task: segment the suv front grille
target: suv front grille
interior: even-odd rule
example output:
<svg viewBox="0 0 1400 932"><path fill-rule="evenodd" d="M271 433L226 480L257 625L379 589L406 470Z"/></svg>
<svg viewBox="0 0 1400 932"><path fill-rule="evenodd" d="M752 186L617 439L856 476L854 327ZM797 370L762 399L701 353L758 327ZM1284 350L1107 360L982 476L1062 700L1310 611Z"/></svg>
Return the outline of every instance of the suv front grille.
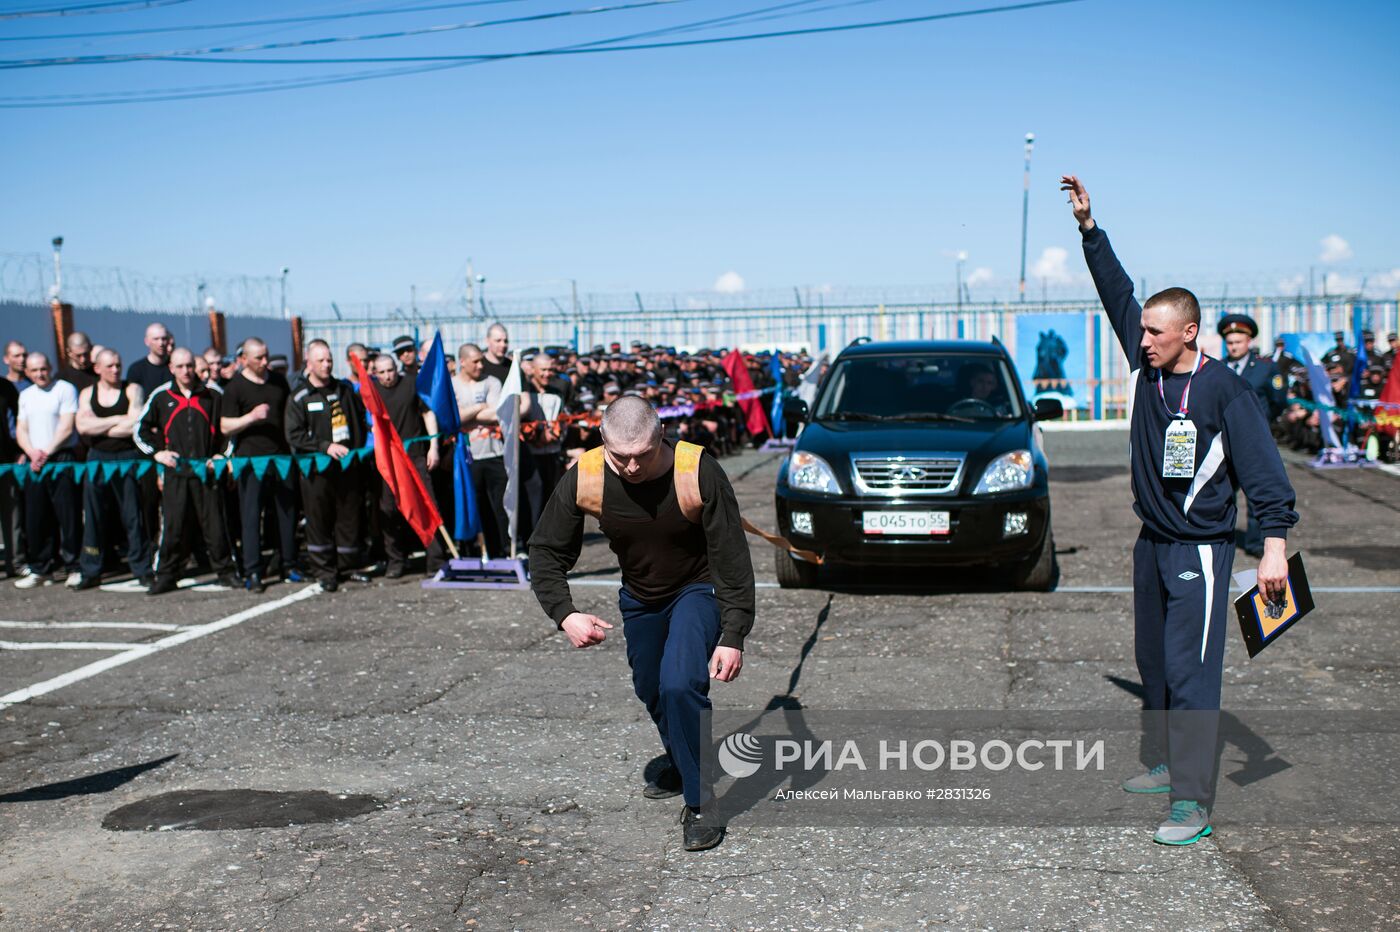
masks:
<svg viewBox="0 0 1400 932"><path fill-rule="evenodd" d="M905 456L893 454L873 455L852 455L856 488L861 493L880 496L923 495L949 494L956 491L965 459L964 453L934 453L915 456Z"/></svg>

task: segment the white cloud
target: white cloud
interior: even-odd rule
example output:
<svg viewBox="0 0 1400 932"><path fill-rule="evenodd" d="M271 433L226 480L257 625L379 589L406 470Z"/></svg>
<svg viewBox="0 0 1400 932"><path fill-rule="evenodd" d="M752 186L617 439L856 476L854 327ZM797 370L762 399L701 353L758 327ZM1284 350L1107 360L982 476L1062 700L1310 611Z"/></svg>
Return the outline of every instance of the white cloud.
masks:
<svg viewBox="0 0 1400 932"><path fill-rule="evenodd" d="M1328 235L1320 240L1321 250L1318 260L1328 263L1340 262L1352 258L1353 252L1348 242L1336 233Z"/></svg>
<svg viewBox="0 0 1400 932"><path fill-rule="evenodd" d="M745 290L745 281L737 272L730 270L721 275L714 283L713 290L717 292L731 294L738 293Z"/></svg>
<svg viewBox="0 0 1400 932"><path fill-rule="evenodd" d="M692 297L686 298L687 309L692 310L704 310L709 309L710 305L708 303Z"/></svg>
<svg viewBox="0 0 1400 932"><path fill-rule="evenodd" d="M1342 295L1355 293L1359 290L1360 284L1356 278L1339 274L1335 272L1330 272L1325 275L1324 284L1326 293L1330 295Z"/></svg>
<svg viewBox="0 0 1400 932"><path fill-rule="evenodd" d="M440 291L431 291L424 295L424 300L430 302L441 302L444 298L444 294Z"/></svg>
<svg viewBox="0 0 1400 932"><path fill-rule="evenodd" d="M1066 284L1071 282L1073 278L1067 267L1068 251L1060 247L1047 247L1033 266L1031 274L1052 284Z"/></svg>
<svg viewBox="0 0 1400 932"><path fill-rule="evenodd" d="M992 282L994 277L991 269L986 267L977 267L965 278L965 283L969 288L974 286Z"/></svg>
<svg viewBox="0 0 1400 932"><path fill-rule="evenodd" d="M1277 287L1279 294L1288 295L1298 293L1305 290L1306 277L1300 274L1284 279L1279 280Z"/></svg>
<svg viewBox="0 0 1400 932"><path fill-rule="evenodd" d="M1396 268L1374 277L1373 284L1382 289L1388 290L1400 288L1400 268Z"/></svg>

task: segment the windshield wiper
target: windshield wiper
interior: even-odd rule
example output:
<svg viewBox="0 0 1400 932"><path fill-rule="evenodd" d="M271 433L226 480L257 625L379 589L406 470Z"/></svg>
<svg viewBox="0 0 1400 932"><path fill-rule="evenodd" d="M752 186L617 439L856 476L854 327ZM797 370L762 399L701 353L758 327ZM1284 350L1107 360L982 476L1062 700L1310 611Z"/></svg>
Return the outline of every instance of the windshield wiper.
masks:
<svg viewBox="0 0 1400 932"><path fill-rule="evenodd" d="M885 419L904 421L948 421L964 423L974 423L976 419L942 413L926 412L928 413L917 413L889 416Z"/></svg>
<svg viewBox="0 0 1400 932"><path fill-rule="evenodd" d="M895 419L891 416L875 414L865 412L845 411L838 411L817 418L817 420L824 421L856 420L865 421L883 421Z"/></svg>

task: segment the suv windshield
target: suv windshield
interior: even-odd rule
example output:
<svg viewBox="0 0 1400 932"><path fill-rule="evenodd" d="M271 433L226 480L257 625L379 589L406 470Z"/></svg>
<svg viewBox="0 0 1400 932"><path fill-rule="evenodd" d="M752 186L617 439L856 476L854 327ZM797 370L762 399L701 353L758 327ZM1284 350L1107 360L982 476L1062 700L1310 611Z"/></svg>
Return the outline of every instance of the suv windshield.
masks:
<svg viewBox="0 0 1400 932"><path fill-rule="evenodd" d="M1012 419L1022 417L1022 407L1005 360L988 354L927 353L897 356L859 356L838 360L829 376L812 418L816 420L888 420L973 421L991 419Z"/></svg>

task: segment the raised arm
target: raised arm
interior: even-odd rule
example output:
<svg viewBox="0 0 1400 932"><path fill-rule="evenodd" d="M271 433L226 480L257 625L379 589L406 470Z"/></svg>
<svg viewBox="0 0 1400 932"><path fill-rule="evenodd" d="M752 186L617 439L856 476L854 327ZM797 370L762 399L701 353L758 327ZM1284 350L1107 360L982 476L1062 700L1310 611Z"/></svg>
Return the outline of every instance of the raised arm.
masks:
<svg viewBox="0 0 1400 932"><path fill-rule="evenodd" d="M1061 190L1068 192L1070 205L1081 232L1085 258L1103 307L1126 355L1135 368L1141 367L1141 307L1134 296L1134 284L1116 256L1106 235L1092 217L1089 196L1082 182L1074 174L1061 177Z"/></svg>

